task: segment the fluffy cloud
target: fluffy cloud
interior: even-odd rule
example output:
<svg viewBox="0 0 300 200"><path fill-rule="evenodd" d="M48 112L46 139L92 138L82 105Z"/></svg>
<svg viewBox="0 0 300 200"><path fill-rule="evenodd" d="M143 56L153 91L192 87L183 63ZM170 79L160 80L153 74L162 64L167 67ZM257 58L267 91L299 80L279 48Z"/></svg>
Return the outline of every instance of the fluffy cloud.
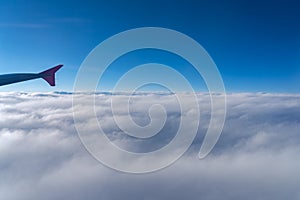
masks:
<svg viewBox="0 0 300 200"><path fill-rule="evenodd" d="M80 141L75 128L73 118L72 95L67 93L0 93L0 197L5 200L58 199L101 199L105 200L124 199L136 200L167 199L204 199L208 200L227 199L288 199L295 200L300 199L299 187L300 183L300 175L298 171L300 167L300 95L247 93L239 94L228 94L227 99L227 116L225 126L219 142L209 156L202 160L197 160L197 155L210 118L210 109L209 96L205 94L197 94L201 107L201 122L196 139L186 154L171 166L153 173L136 175L121 173L106 167L96 161L85 149ZM132 99L131 111L133 121L142 126L147 125L150 121L147 111L153 104L160 103L165 107L168 114L165 126L157 136L149 139L135 139L124 134L112 119L112 114L109 101L110 94L96 94L96 113L100 124L111 140L116 144L131 151L146 152L160 148L167 144L173 138L178 126L180 115L177 102L173 95L148 93L135 95ZM92 94L76 94L82 103L74 107L80 114L80 123L85 126L87 131L94 132L98 130L97 124L90 123L94 114L86 111L86 99ZM120 94L114 114L122 117L127 113L122 101L127 94Z"/></svg>

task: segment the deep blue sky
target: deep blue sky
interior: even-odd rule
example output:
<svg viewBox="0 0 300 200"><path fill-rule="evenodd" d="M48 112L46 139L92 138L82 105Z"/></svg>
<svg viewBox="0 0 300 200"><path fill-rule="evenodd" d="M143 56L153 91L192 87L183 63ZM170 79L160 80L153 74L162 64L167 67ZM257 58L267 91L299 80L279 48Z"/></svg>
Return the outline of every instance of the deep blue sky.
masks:
<svg viewBox="0 0 300 200"><path fill-rule="evenodd" d="M163 1L159 0L143 1L49 1L12 1L1 1L0 6L0 74L19 72L38 72L59 63L63 63L65 67L58 73L57 88L51 88L41 81L37 80L0 88L1 91L35 91L72 90L75 76L80 64L88 53L103 40L119 32L133 28L149 26L155 26L173 29L186 34L198 41L209 53L217 65L223 77L227 91L236 92L240 91L285 92L300 92L300 4L296 1L245 1L241 0L205 1ZM141 63L148 61L152 54L158 52L138 52L132 56L136 60L131 63ZM174 62L172 55L158 53L157 60L169 64L175 63L179 69L182 61ZM193 70L188 70L186 74L196 81ZM120 72L115 69L108 76L117 77ZM127 57L127 64L132 62ZM182 71L187 66L182 65Z"/></svg>

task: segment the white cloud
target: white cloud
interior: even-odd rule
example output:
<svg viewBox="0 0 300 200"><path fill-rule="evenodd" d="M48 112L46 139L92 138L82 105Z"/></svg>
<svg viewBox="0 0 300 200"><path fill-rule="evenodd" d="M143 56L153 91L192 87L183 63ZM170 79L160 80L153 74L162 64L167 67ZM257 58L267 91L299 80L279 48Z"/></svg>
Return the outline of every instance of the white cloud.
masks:
<svg viewBox="0 0 300 200"><path fill-rule="evenodd" d="M198 135L190 149L184 156L171 166L154 173L137 175L120 173L104 166L91 157L81 143L74 127L72 108L72 95L60 93L0 93L0 191L1 199L11 200L52 199L104 199L128 199L132 200L139 199L210 199L214 200L221 199L286 199L295 200L300 199L299 187L300 183L300 175L298 171L300 167L300 95L266 94L232 94L228 95L227 119L220 139L212 153L203 160L197 160L197 154L210 118L209 108L209 96L205 94L198 95L201 106L201 121ZM149 123L149 117L145 109L154 102L163 104L169 113L169 117L163 130L153 138L142 140L135 140L130 137L126 137L113 121L107 94L98 94L96 100L98 120L111 139L117 144L132 151L148 151L162 147L170 141L178 127L179 114L177 104L171 95L156 94L140 95L135 96L133 100L133 119L142 125ZM82 99L82 105L76 107L81 113L80 123L86 127L88 131L94 132L98 126L89 122L94 113L85 112L85 103L87 95L78 93ZM119 102L120 106L116 108L117 115L123 115L126 110Z"/></svg>

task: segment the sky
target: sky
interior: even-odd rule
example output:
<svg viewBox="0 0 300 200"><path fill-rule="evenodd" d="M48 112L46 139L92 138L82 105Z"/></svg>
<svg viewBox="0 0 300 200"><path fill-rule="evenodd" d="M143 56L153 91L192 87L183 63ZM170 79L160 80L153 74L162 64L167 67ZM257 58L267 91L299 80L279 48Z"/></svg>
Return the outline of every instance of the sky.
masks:
<svg viewBox="0 0 300 200"><path fill-rule="evenodd" d="M299 9L300 5L298 1L250 1L246 0L212 1L160 1L156 0L146 1L106 1L28 1L14 0L0 2L0 74L23 72L39 72L60 63L65 65L57 74L57 87L51 88L41 80L37 80L1 87L1 91L72 91L77 72L81 64L90 51L107 38L125 30L142 27L162 27L172 29L183 33L194 39L204 47L216 64L223 78L226 90L230 92L264 92L287 93L299 93L300 67L300 26L298 20L300 16ZM182 71L197 91L204 91L205 87L198 76L186 63L167 53L148 50L134 53L121 61L117 60L118 65L108 73L104 85L107 90L111 88L120 73L136 64L151 62L157 62L166 64Z"/></svg>

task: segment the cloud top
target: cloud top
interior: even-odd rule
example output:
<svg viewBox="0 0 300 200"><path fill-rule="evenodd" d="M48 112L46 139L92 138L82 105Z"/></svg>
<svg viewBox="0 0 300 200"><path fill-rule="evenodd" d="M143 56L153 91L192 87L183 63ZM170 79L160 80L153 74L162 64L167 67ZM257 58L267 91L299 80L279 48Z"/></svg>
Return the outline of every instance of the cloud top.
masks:
<svg viewBox="0 0 300 200"><path fill-rule="evenodd" d="M169 167L154 173L139 175L124 174L108 168L97 162L85 149L81 143L74 126L72 102L72 94L66 93L0 93L0 193L2 198L7 200L52 199L111 199L211 199L215 200L222 199L287 199L296 200L300 198L299 186L300 182L300 176L298 172L300 165L299 155L300 151L300 96L284 94L242 93L228 95L227 117L224 129L219 141L210 155L203 160L198 160L197 155L210 119L210 109L209 94L197 94L201 115L200 124L197 136L190 148L179 160ZM109 139L119 146L133 152L146 152L161 148L173 139L174 133L178 128L180 115L177 103L173 98L172 94L160 94L152 93L138 94L134 96L132 118L137 124L143 126L149 123L149 116L147 111L150 105L160 102L164 105L168 115L165 126L155 137L144 139L138 139L124 134L112 119L112 114L108 100L111 95L107 93L97 93L96 98L96 113L98 120ZM90 94L78 93L83 105L73 109L81 109L81 123L86 126L86 131L97 132L98 126L89 122L94 113L85 112L85 100ZM125 112L120 102L115 114L122 116ZM121 102L125 94L118 94ZM138 163L144 166L148 163Z"/></svg>

